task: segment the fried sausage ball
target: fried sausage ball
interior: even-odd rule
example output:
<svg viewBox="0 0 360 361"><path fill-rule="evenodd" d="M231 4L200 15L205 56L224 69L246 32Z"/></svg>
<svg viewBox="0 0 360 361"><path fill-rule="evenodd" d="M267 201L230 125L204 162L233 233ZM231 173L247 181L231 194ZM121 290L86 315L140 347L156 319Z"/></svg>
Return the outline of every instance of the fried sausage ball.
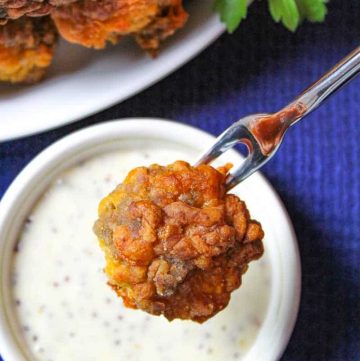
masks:
<svg viewBox="0 0 360 361"><path fill-rule="evenodd" d="M115 190L102 200L99 206L99 218L93 227L107 260L105 271L109 279L109 284L122 299L127 307L140 309L155 315L163 315L169 320L178 319L189 319L202 323L226 307L230 299L231 292L241 286L241 278L248 268L248 263L261 257L263 253L262 239L264 235L259 223L251 219L245 204L236 195L226 194L224 184L229 166L217 170L208 165L193 167L181 160L167 166L152 165L148 168L142 167L132 170L123 182Z"/></svg>
<svg viewBox="0 0 360 361"><path fill-rule="evenodd" d="M25 17L15 21L10 21L5 25L0 26L0 81L16 83L33 83L41 79L45 73L52 60L57 37L56 31L50 18L33 19Z"/></svg>
<svg viewBox="0 0 360 361"><path fill-rule="evenodd" d="M99 49L104 48L107 42L116 43L122 36L129 35L133 35L141 46L148 51L153 52L159 47L160 42L174 33L177 29L182 27L187 19L187 15L182 6L182 0L82 0L71 4L63 6L59 6L52 9L51 13L60 34L68 41L88 47Z"/></svg>

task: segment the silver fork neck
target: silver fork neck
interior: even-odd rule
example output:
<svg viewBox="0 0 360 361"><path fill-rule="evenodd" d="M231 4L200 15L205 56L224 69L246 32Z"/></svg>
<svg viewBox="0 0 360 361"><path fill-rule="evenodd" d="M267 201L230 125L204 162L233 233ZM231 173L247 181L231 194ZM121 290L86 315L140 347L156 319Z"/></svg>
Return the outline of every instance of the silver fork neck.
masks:
<svg viewBox="0 0 360 361"><path fill-rule="evenodd" d="M291 125L295 123L318 107L322 102L356 76L360 71L360 46L359 46L318 80L309 87L299 96L295 100L292 104L302 104L307 108L301 118L295 119L294 120Z"/></svg>

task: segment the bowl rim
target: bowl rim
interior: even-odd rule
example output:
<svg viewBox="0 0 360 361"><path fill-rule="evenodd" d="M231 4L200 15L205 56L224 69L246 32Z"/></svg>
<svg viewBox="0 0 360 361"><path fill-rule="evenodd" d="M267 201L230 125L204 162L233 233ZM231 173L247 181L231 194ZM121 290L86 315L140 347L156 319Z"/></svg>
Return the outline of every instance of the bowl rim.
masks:
<svg viewBox="0 0 360 361"><path fill-rule="evenodd" d="M110 141L130 134L135 138L157 138L175 142L177 138L179 144L211 144L215 138L210 134L191 126L168 120L149 118L125 118L94 125L72 133L53 143L39 154L19 173L6 192L0 202L0 234L5 234L5 239L0 240L0 308L4 307L1 300L3 285L1 254L6 244L6 230L11 222L10 214L14 211L16 200L25 194L31 181L46 171L55 171L61 159L65 160L81 150L88 150L95 147L102 141ZM276 321L277 342L266 342L268 359L272 361L278 360L284 352L294 328L299 308L301 289L301 270L299 250L295 233L289 216L281 200L271 185L259 172L250 178L261 183L261 186L266 188L285 228L283 230L287 240L284 244L286 252L285 268L276 276L282 278L286 292L279 301L282 308L283 321L273 317L272 322ZM0 311L0 348L4 361L19 361L25 359L14 337L9 331L9 326L4 313ZM251 354L257 354L253 350L258 340L254 340L254 344L245 356L244 361L257 359ZM271 307L275 307L273 299L270 303L266 318L269 317ZM240 159L240 155L234 149L229 152ZM260 331L257 339L262 336L263 327ZM280 310L274 311L280 314Z"/></svg>

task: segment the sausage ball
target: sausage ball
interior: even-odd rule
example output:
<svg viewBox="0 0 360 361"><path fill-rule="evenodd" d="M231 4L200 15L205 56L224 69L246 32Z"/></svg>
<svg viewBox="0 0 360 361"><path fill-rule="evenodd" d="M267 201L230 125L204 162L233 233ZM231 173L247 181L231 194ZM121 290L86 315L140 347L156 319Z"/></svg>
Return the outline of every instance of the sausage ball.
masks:
<svg viewBox="0 0 360 361"><path fill-rule="evenodd" d="M148 168L144 167L136 168L129 173L123 183L101 201L99 208L99 217L94 226L94 231L98 237L106 258L105 271L109 279L109 284L118 295L123 299L125 306L142 310L154 315L164 315L168 320L179 319L189 319L201 323L207 320L226 307L229 302L231 293L241 285L242 275L247 271L249 262L260 258L263 253L263 231L259 223L251 219L245 204L236 195L226 194L224 183L229 167L225 166L217 170L207 164L194 167L183 161L178 161L167 166L152 165Z"/></svg>

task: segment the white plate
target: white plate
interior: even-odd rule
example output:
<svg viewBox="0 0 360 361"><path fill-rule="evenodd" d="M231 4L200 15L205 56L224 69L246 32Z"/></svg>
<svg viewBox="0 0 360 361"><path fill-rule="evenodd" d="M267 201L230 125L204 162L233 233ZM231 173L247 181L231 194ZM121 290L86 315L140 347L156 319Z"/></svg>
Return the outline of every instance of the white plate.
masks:
<svg viewBox="0 0 360 361"><path fill-rule="evenodd" d="M124 140L144 138L175 143L193 151L195 155L213 143L214 137L194 128L176 123L153 120L136 119L138 120L124 120L105 123L82 130L64 138L48 148L33 160L21 173L7 191L0 203L0 234L2 235L0 245L0 349L5 361L24 361L20 345L17 341L12 327L9 285L9 273L12 252L24 219L31 209L37 198L41 196L48 185L60 172L79 161L111 149L118 149ZM266 255L270 262L271 276L271 286L270 297L265 318L253 345L242 361L274 361L279 359L289 340L297 315L300 296L300 261L296 238L290 221L286 211L275 191L260 173L256 173L234 189L246 202L253 217L261 221L266 235L264 240ZM236 151L229 151L226 155L226 160L238 164L242 158Z"/></svg>
<svg viewBox="0 0 360 361"><path fill-rule="evenodd" d="M174 36L165 43L158 58L153 61L130 40L123 41L119 45L100 52L68 44L62 43L57 52L56 58L48 76L43 82L32 86L12 86L4 85L0 86L0 141L31 134L60 126L79 119L106 108L131 96L158 81L191 59L218 37L223 32L224 28L220 23L217 16L212 10L214 0L187 1L185 5L190 15L188 23Z"/></svg>

